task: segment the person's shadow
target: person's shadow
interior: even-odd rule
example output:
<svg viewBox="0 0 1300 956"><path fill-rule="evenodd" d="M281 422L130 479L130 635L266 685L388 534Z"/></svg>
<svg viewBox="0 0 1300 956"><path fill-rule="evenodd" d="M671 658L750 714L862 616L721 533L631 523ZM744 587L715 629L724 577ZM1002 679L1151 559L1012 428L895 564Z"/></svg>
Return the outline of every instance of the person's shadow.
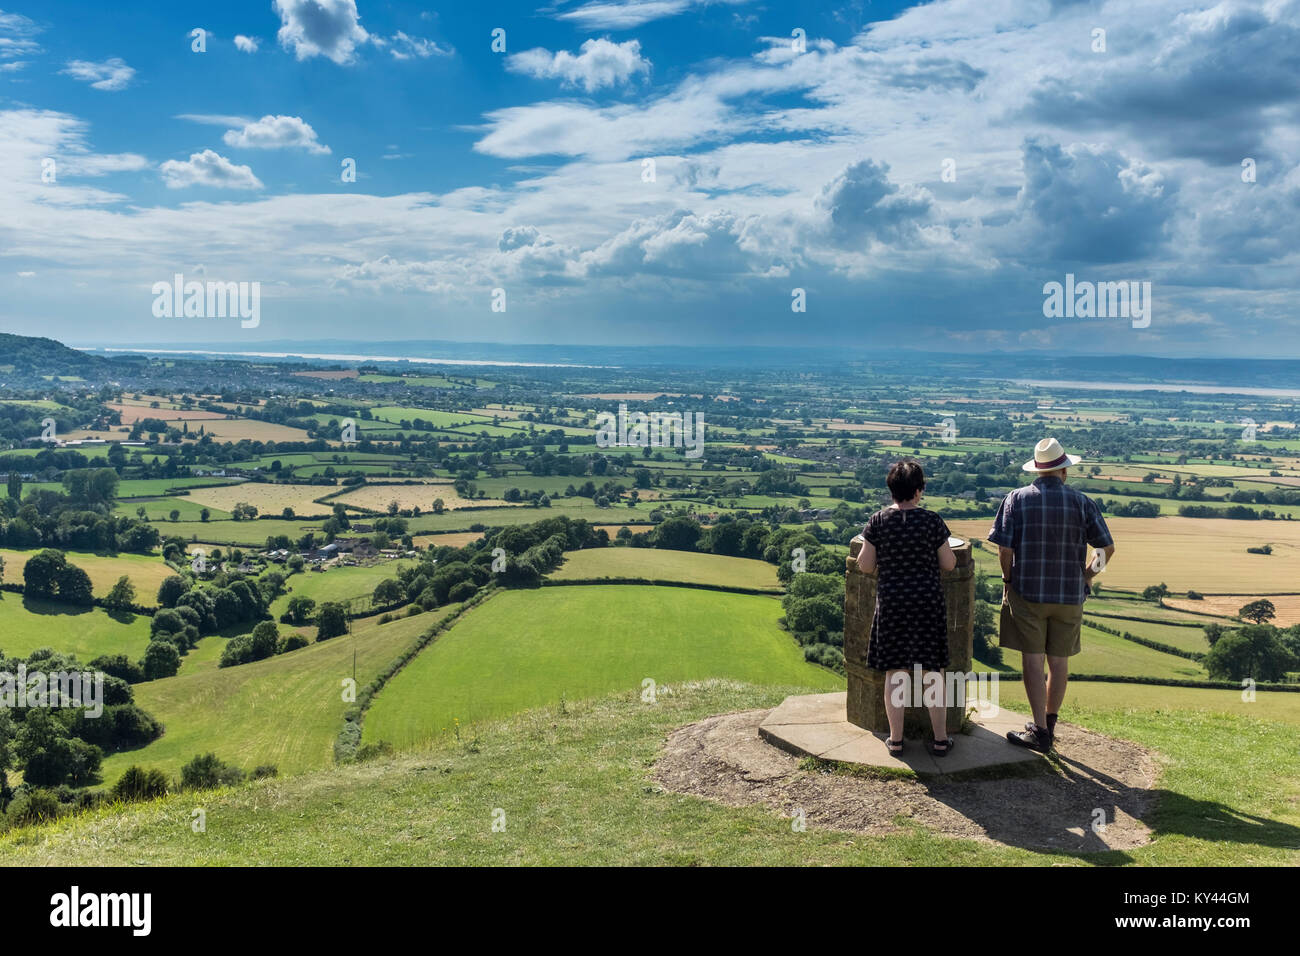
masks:
<svg viewBox="0 0 1300 956"><path fill-rule="evenodd" d="M1131 820L1141 821L1149 830L1150 841L1173 833L1207 841L1300 850L1300 827L1240 811L1222 803L1197 799L1171 790L1133 786L1075 758L1057 753L1049 764L1026 765L1002 778L950 779L922 778L931 796L981 826L989 838L1008 845L1071 856L1084 855L1093 864L1118 865L1134 861L1130 851L1145 842ZM1127 819L1119 832L1114 828L1122 813Z"/></svg>

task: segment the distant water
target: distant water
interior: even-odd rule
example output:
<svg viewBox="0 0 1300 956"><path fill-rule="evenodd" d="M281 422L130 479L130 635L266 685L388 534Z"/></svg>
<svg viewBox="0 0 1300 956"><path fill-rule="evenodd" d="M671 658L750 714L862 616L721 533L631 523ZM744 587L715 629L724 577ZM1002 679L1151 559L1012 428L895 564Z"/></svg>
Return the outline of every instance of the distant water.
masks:
<svg viewBox="0 0 1300 956"><path fill-rule="evenodd" d="M525 362L498 360L481 360L325 353L245 351L225 351L194 349L147 349L103 348L103 352L119 352L139 354L168 354L213 355L240 358L271 358L286 359L297 358L346 363L360 363L373 362L468 366L497 366L583 368L606 368L611 366L584 365L568 363Z"/></svg>
<svg viewBox="0 0 1300 956"><path fill-rule="evenodd" d="M1300 398L1300 390L1294 389L1244 387L1225 385L1141 383L1135 382L1113 382L1013 379L1014 384L1048 388L1068 388L1094 390L1183 392L1199 394L1235 394L1265 397Z"/></svg>

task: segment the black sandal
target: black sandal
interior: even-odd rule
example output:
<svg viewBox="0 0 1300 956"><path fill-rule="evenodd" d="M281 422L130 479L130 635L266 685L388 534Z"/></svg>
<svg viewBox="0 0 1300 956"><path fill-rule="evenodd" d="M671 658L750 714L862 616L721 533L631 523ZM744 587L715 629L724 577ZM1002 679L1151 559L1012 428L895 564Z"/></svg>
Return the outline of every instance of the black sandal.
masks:
<svg viewBox="0 0 1300 956"><path fill-rule="evenodd" d="M948 755L956 742L949 736L944 741L932 740L931 749L932 755L936 757L943 757Z"/></svg>
<svg viewBox="0 0 1300 956"><path fill-rule="evenodd" d="M895 740L889 737L885 740L888 752L892 756L899 756L903 753L904 740Z"/></svg>

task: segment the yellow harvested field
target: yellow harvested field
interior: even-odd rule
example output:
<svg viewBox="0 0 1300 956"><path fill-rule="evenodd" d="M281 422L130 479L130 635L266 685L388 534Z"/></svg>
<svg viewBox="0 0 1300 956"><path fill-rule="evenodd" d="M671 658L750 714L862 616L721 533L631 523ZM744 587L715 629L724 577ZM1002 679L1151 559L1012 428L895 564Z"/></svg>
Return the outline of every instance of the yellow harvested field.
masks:
<svg viewBox="0 0 1300 956"><path fill-rule="evenodd" d="M413 541L416 546L422 548L434 548L446 546L455 547L460 547L478 540L483 536L483 532L449 532L414 536Z"/></svg>
<svg viewBox="0 0 1300 956"><path fill-rule="evenodd" d="M94 596L104 597L123 574L129 577L137 592L136 601L143 605L153 605L160 584L167 577L175 573L159 556L133 554L101 555L70 551L65 553L68 561L84 570L90 579ZM42 549L20 551L4 548L0 552L5 562L5 581L22 583L24 567L28 559Z"/></svg>
<svg viewBox="0 0 1300 956"><path fill-rule="evenodd" d="M335 502L376 511L386 511L391 501L397 501L399 509L410 509L417 506L424 512L432 511L432 502L440 497L448 511L473 506L506 506L510 504L500 499L466 499L459 496L452 484L425 483L414 485L394 485L366 484L356 490L330 500Z"/></svg>
<svg viewBox="0 0 1300 956"><path fill-rule="evenodd" d="M192 421L224 420L224 415L214 412L196 409L184 410L166 407L154 408L144 405L129 403L106 403L106 407L120 413L122 424L131 425L140 420L152 418L168 422L187 420Z"/></svg>
<svg viewBox="0 0 1300 956"><path fill-rule="evenodd" d="M1113 564L1103 574L1105 587L1139 590L1164 581L1173 591L1231 592L1250 593L1293 590L1300 579L1300 521L1253 521L1165 516L1157 518L1111 518L1107 521L1117 546ZM958 536L986 539L992 525L992 518L952 520L949 528ZM1271 555L1248 554L1245 549L1269 543L1274 548Z"/></svg>
<svg viewBox="0 0 1300 956"><path fill-rule="evenodd" d="M190 435L194 436L200 427L208 434L221 441L235 442L243 440L266 442L304 442L310 440L306 430L286 426L275 423L242 419L219 419L212 421L203 421L190 426Z"/></svg>
<svg viewBox="0 0 1300 956"><path fill-rule="evenodd" d="M1300 595L1258 594L1254 595L1207 595L1201 600L1188 600L1184 598L1166 598L1164 603L1168 606L1184 610L1231 616L1236 616L1240 608L1258 599L1266 599L1272 602L1276 608L1277 616L1271 623L1281 627L1288 627L1300 622Z"/></svg>
<svg viewBox="0 0 1300 956"><path fill-rule="evenodd" d="M286 506L292 508L297 515L328 514L332 509L332 504L316 504L313 499L327 494L336 489L329 486L319 486L263 483L250 481L219 486L194 489L182 497L203 506L229 512L239 503L247 503L257 508L261 514L279 515Z"/></svg>

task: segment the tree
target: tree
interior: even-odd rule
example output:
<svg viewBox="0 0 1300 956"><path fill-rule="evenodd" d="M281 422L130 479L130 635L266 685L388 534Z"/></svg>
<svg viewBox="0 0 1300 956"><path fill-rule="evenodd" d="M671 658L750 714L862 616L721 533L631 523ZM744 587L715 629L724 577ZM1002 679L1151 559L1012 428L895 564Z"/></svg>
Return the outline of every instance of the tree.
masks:
<svg viewBox="0 0 1300 956"><path fill-rule="evenodd" d="M55 716L50 709L33 707L28 710L16 737L15 752L23 766L24 782L36 786L58 786L62 784L85 785L98 772L102 756L99 748L82 740L70 736L64 723Z"/></svg>
<svg viewBox="0 0 1300 956"><path fill-rule="evenodd" d="M21 500L23 481L21 474L11 470L8 476L7 485L7 489L8 497L16 501Z"/></svg>
<svg viewBox="0 0 1300 956"><path fill-rule="evenodd" d="M165 608L171 608L176 606L177 602L191 587L189 581L179 575L171 575L163 580L159 587L157 598L160 605Z"/></svg>
<svg viewBox="0 0 1300 956"><path fill-rule="evenodd" d="M1144 589L1143 594L1143 599L1162 604L1163 598L1168 596L1171 592L1167 585L1162 582L1162 584L1150 586Z"/></svg>
<svg viewBox="0 0 1300 956"><path fill-rule="evenodd" d="M1262 682L1283 680L1288 670L1296 666L1296 659L1279 638L1279 629L1267 624L1250 624L1219 639L1205 656L1203 662L1211 679L1239 681L1247 677Z"/></svg>
<svg viewBox="0 0 1300 956"><path fill-rule="evenodd" d="M301 595L296 595L290 598L285 614L288 623L296 625L304 625L309 623L316 609L316 603L314 599Z"/></svg>
<svg viewBox="0 0 1300 956"><path fill-rule="evenodd" d="M79 567L70 563L65 563L58 573L57 590L59 600L68 603L83 606L91 606L94 600L92 583L87 573Z"/></svg>
<svg viewBox="0 0 1300 956"><path fill-rule="evenodd" d="M116 610L128 610L135 604L136 591L128 576L123 575L118 580L105 599L105 607Z"/></svg>
<svg viewBox="0 0 1300 956"><path fill-rule="evenodd" d="M317 618L317 641L324 641L343 634L347 632L347 619L344 605L334 602L327 602L321 605Z"/></svg>
<svg viewBox="0 0 1300 956"><path fill-rule="evenodd" d="M55 549L44 549L28 559L23 570L25 594L30 597L53 598L57 587L59 573L67 562L63 553Z"/></svg>
<svg viewBox="0 0 1300 956"><path fill-rule="evenodd" d="M237 784L243 777L243 773L237 768L224 763L213 752L196 756L181 769L181 786L183 790L211 789L221 785Z"/></svg>
<svg viewBox="0 0 1300 956"><path fill-rule="evenodd" d="M1239 609L1238 616L1243 619L1251 621L1257 624L1263 624L1276 618L1276 609L1273 603L1266 599L1259 599L1245 605Z"/></svg>
<svg viewBox="0 0 1300 956"><path fill-rule="evenodd" d="M279 642L279 634L276 625L273 621L261 621L254 627L251 637L251 647L254 660L260 660L272 656L276 653Z"/></svg>
<svg viewBox="0 0 1300 956"><path fill-rule="evenodd" d="M405 590L396 579L385 579L376 586L372 595L372 603L378 607L384 607L401 601L405 596Z"/></svg>
<svg viewBox="0 0 1300 956"><path fill-rule="evenodd" d="M5 568L5 564L3 556L0 556L0 583L3 583L3 580Z"/></svg>
<svg viewBox="0 0 1300 956"><path fill-rule="evenodd" d="M1226 634L1231 632L1221 624L1217 623L1208 623L1202 626L1207 640L1210 647L1212 647Z"/></svg>
<svg viewBox="0 0 1300 956"><path fill-rule="evenodd" d="M693 518L679 516L670 518L659 524L655 532L655 547L662 549L693 551L702 532L700 524Z"/></svg>
<svg viewBox="0 0 1300 956"><path fill-rule="evenodd" d="M142 666L146 680L151 680L173 676L178 672L180 665L180 654L175 644L168 640L153 640L147 647L142 663Z"/></svg>
<svg viewBox="0 0 1300 956"><path fill-rule="evenodd" d="M201 522L205 522L209 521L210 517L210 510L205 507L200 510L200 518Z"/></svg>
<svg viewBox="0 0 1300 956"><path fill-rule="evenodd" d="M439 515L445 512L445 501L441 498L436 498L432 504L432 509L434 513Z"/></svg>
<svg viewBox="0 0 1300 956"><path fill-rule="evenodd" d="M115 799L126 801L138 801L152 799L166 795L169 786L165 774L157 768L146 769L132 764L122 775L112 789L112 794Z"/></svg>

